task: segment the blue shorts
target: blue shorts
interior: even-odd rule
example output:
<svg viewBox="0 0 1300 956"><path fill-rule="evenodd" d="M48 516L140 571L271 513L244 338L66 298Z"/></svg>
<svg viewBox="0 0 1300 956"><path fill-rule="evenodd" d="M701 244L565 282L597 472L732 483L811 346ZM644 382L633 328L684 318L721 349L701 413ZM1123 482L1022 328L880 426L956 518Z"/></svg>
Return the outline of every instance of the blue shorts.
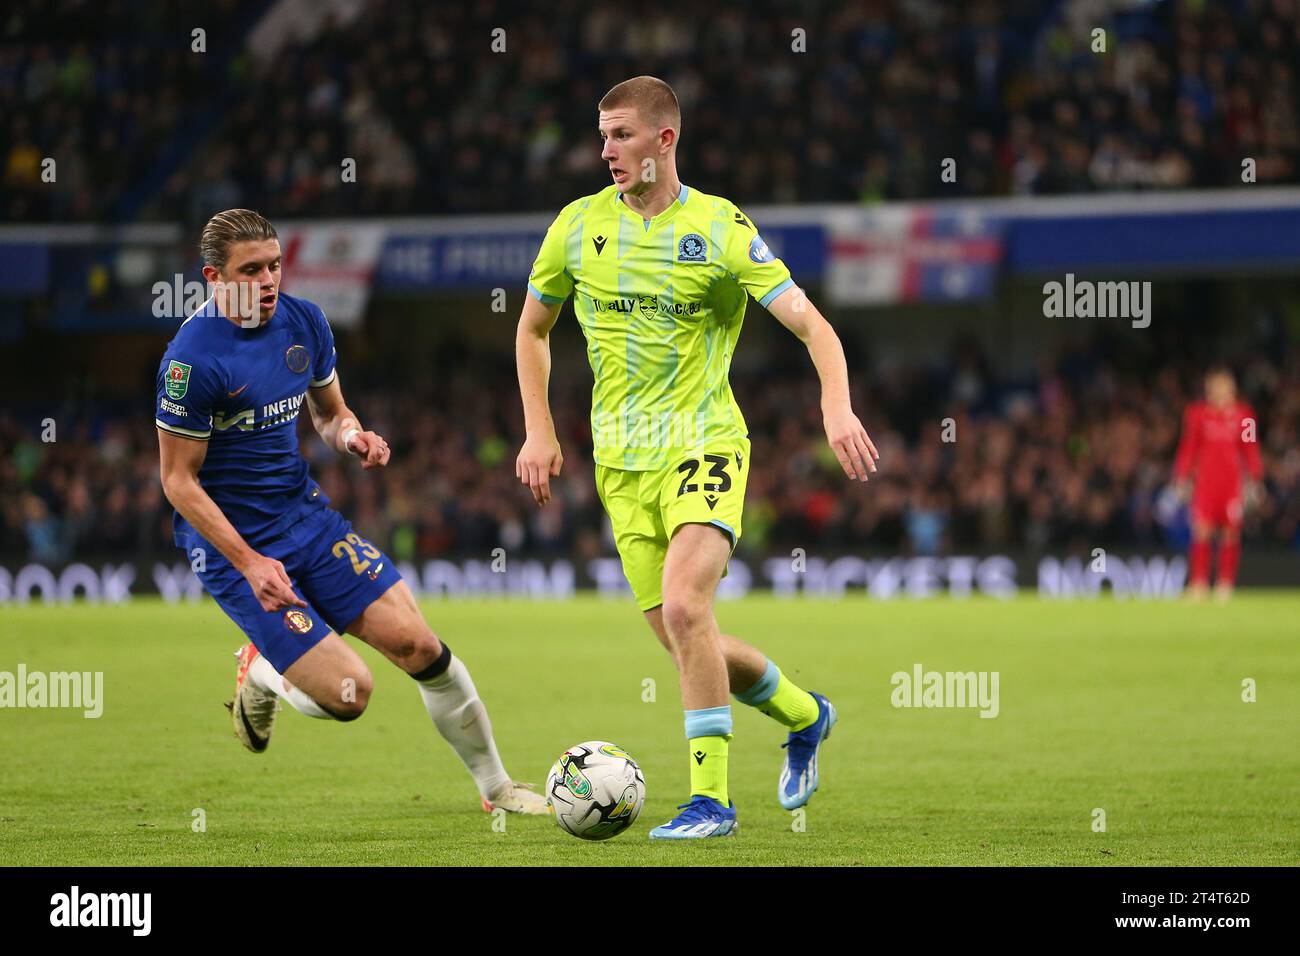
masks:
<svg viewBox="0 0 1300 956"><path fill-rule="evenodd" d="M371 604L402 579L391 559L355 532L347 520L327 506L312 511L272 541L258 546L257 552L282 562L296 593L308 606L265 612L244 576L217 551L200 538L191 544L205 548L205 570L198 575L205 589L281 675L331 631L340 634Z"/></svg>

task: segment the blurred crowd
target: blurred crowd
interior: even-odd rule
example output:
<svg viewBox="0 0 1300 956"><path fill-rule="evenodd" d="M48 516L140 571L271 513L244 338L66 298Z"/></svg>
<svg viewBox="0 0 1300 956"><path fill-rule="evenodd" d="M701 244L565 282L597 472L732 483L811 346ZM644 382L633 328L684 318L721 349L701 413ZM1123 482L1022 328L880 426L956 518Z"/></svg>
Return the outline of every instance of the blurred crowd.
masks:
<svg viewBox="0 0 1300 956"><path fill-rule="evenodd" d="M103 222L129 219L166 164L185 156L216 119L205 115L219 84L213 72L228 67L225 58L213 52L238 28L237 12L250 4L227 0L199 3L192 0L99 0L87 3L64 0L11 0L0 14L0 222ZM203 53L194 52L193 29L203 28Z"/></svg>
<svg viewBox="0 0 1300 956"><path fill-rule="evenodd" d="M821 425L816 379L804 361L770 355L761 374L735 373L735 392L751 429L752 457L741 550L752 555L808 549L920 555L1006 550L1086 552L1095 546L1180 547L1187 517L1168 487L1184 406L1200 392L1199 370L1168 365L1153 372L1127 373L1092 351L1064 352L1027 382L998 381L978 348L965 344L941 368L878 367L854 401L881 454L878 474L865 485L848 482L827 447ZM551 504L539 510L513 473L522 433L516 386L508 371L470 360L462 371L423 385L377 390L348 384L348 402L394 449L389 467L368 473L325 448L303 414L299 423L304 454L331 502L396 559L488 555L498 546L513 554L591 556L614 553L606 520L594 490L588 417L590 380L556 376L551 399L566 461ZM146 407L90 419L71 407L55 414L57 442L41 443L39 426L0 411L0 558L54 563L92 556L115 561L173 557L169 507L160 492L155 431ZM1255 407L1265 471L1262 503L1246 517L1247 546L1300 548L1300 352L1248 355L1238 366L1240 393Z"/></svg>
<svg viewBox="0 0 1300 956"><path fill-rule="evenodd" d="M247 1L10 0L0 44L0 218L13 221L205 218L215 209L250 205L273 217L552 210L607 183L595 126L595 103L612 84L640 72L661 75L676 87L684 112L679 168L692 186L746 203L871 200L1241 185L1245 157L1259 182L1298 182L1300 6L1295 0L1185 0L1156 4L1080 0L866 1L789 5L770 0L716 0L705 7L670 3L632 15L626 7L559 0L542 5L487 0L454 4L383 0L338 6L361 10L260 59L250 54L247 32L271 4ZM956 182L940 180L941 161L956 159ZM46 156L59 162L54 184L41 178ZM206 29L204 53L192 52L195 26ZM356 160L355 182L344 182L343 160Z"/></svg>

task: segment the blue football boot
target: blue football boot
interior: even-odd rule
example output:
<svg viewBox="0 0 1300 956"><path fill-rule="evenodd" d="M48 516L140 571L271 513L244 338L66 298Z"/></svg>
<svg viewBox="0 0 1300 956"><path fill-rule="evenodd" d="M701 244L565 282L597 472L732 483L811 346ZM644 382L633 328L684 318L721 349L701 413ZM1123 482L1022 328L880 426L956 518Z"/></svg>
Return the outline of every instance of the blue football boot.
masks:
<svg viewBox="0 0 1300 956"><path fill-rule="evenodd" d="M733 836L739 830L734 801L727 807L710 797L695 794L688 803L678 807L682 812L669 822L650 830L650 839L668 839L675 840Z"/></svg>
<svg viewBox="0 0 1300 956"><path fill-rule="evenodd" d="M817 720L803 731L790 732L787 743L781 746L787 750L778 785L778 795L781 805L787 810L793 810L805 805L818 786L818 752L823 741L828 738L837 718L836 710L826 697L814 692L809 693L817 701L819 712Z"/></svg>

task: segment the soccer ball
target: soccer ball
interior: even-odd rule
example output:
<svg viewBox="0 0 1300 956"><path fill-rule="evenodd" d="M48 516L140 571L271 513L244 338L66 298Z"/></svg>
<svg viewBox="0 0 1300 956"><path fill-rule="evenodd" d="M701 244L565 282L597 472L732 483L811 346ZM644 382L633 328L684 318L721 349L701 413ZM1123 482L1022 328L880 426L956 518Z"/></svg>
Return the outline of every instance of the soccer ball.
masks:
<svg viewBox="0 0 1300 956"><path fill-rule="evenodd" d="M635 821L644 805L646 785L641 770L631 756L614 744L602 741L588 741L569 748L556 762L550 772L546 788L548 804L559 827L574 836L588 840L604 840L619 834Z"/></svg>

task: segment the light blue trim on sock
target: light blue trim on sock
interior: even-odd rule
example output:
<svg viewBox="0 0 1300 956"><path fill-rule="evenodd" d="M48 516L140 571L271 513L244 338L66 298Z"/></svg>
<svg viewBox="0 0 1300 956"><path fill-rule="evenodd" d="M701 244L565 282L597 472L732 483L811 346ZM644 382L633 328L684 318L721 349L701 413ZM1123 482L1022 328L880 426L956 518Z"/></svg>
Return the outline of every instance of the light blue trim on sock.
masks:
<svg viewBox="0 0 1300 956"><path fill-rule="evenodd" d="M687 739L705 736L726 736L732 734L732 717L730 704L717 707L685 711L685 730Z"/></svg>
<svg viewBox="0 0 1300 956"><path fill-rule="evenodd" d="M739 702L751 706L756 706L769 700L776 692L779 682L780 672L777 666L769 658L764 674L753 686L743 693L734 695Z"/></svg>

